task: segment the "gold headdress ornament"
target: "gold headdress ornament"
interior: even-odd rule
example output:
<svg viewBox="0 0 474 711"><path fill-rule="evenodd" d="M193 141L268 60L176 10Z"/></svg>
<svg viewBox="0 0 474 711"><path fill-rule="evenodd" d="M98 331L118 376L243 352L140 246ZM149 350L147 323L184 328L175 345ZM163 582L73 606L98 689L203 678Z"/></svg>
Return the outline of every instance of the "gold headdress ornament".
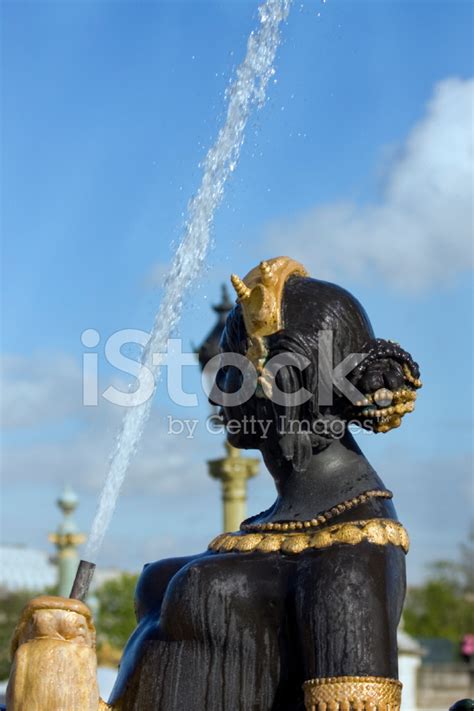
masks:
<svg viewBox="0 0 474 711"><path fill-rule="evenodd" d="M285 283L290 276L297 275L305 278L309 274L301 263L286 257L279 257L269 260L263 261L246 275L242 281L235 273L230 278L238 297L237 301L241 305L246 329L249 341L246 355L256 368L263 393L268 397L271 393L271 383L264 376L265 361L268 353L265 343L264 338L277 332L284 327L281 311L281 304Z"/></svg>

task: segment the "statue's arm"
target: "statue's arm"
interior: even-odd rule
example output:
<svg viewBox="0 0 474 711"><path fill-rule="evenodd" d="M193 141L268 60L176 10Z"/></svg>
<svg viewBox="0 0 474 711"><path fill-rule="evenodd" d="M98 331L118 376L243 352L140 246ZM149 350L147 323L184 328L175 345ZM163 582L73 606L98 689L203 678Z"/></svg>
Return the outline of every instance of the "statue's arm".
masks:
<svg viewBox="0 0 474 711"><path fill-rule="evenodd" d="M199 556L187 556L164 559L145 565L139 578L135 593L135 609L137 620L139 621L151 613L159 616L161 610L161 606L168 586L175 574L191 561Z"/></svg>
<svg viewBox="0 0 474 711"><path fill-rule="evenodd" d="M137 686L140 678L142 657L147 643L150 639L159 638L161 608L166 592L175 574L179 571L198 556L187 556L160 560L145 566L139 578L135 594L135 608L138 625L126 645L121 660L118 675L110 697L109 703L113 709L132 708L135 700Z"/></svg>
<svg viewBox="0 0 474 711"><path fill-rule="evenodd" d="M363 542L356 545L339 545L321 552L301 568L295 588L295 613L303 671L305 708L314 711L324 708L353 706L363 709L382 707L382 702L391 703L390 708L396 711L400 708L401 685L398 681L397 645L396 635L405 593L405 563L402 549L391 544L382 545Z"/></svg>

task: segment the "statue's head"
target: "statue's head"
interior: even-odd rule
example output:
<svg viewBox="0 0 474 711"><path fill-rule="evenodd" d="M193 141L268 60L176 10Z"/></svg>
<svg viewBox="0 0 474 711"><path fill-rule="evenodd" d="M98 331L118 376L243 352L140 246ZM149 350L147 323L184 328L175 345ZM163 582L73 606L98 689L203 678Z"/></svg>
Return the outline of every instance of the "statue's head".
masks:
<svg viewBox="0 0 474 711"><path fill-rule="evenodd" d="M359 302L349 293L337 285L311 278L302 265L286 257L279 257L262 263L242 279L233 274L232 282L237 294L237 303L228 316L221 343L224 361L216 377L217 388L225 394L216 397L216 389L210 397L222 406L223 417L227 424L229 441L235 446L243 448L263 448L264 443L278 446L286 459L298 470L305 470L311 454L343 436L349 423L374 432L386 432L400 425L404 415L413 410L416 391L420 386L418 364L396 343L375 338L369 319Z"/></svg>

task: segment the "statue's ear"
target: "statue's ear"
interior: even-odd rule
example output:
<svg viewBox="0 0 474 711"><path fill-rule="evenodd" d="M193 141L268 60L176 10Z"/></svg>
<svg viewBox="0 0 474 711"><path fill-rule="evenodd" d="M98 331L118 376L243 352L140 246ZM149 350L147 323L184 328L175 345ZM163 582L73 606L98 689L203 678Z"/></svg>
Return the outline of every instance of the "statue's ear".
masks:
<svg viewBox="0 0 474 711"><path fill-rule="evenodd" d="M284 457L293 464L295 471L301 472L306 471L311 461L312 449L312 445L311 436L306 432L291 432L283 435L279 441L279 444Z"/></svg>

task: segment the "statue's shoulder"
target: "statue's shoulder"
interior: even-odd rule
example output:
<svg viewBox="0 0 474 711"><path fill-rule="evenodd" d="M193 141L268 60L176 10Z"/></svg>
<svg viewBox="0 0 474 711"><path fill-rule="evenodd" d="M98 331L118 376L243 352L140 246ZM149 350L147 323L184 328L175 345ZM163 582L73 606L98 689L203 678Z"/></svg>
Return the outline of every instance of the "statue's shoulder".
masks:
<svg viewBox="0 0 474 711"><path fill-rule="evenodd" d="M169 584L176 573L189 563L200 557L199 555L186 556L162 559L145 565L139 577L135 593L135 608L138 621L146 614L150 612L155 612L159 613L163 599Z"/></svg>

